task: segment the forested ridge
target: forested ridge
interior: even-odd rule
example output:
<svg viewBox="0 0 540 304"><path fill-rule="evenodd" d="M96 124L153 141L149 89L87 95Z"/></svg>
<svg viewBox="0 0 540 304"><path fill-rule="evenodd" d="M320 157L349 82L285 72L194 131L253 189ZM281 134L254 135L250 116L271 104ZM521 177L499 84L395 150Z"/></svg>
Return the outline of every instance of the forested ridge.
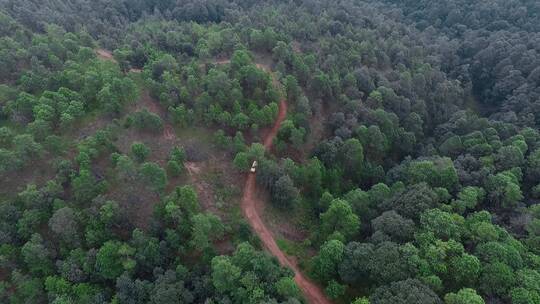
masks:
<svg viewBox="0 0 540 304"><path fill-rule="evenodd" d="M222 0L69 0L0 0L0 303L172 303L309 303L294 279L295 273L269 254L241 210L243 184L249 174L256 175L256 206L281 251L335 303L370 304L474 304L491 303L540 304L540 3L531 0L449 1L369 0L228 1ZM276 120L282 99L289 107L269 152L263 144ZM249 172L257 160L256 173Z"/></svg>

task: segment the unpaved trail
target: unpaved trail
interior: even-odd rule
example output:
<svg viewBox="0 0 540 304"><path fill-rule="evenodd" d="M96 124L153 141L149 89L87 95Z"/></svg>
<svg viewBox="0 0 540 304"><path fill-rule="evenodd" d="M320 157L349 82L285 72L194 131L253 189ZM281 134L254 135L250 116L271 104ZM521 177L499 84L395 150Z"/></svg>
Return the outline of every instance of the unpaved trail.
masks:
<svg viewBox="0 0 540 304"><path fill-rule="evenodd" d="M256 191L256 187L255 174L250 173L246 180L241 204L241 208L247 220L260 239L264 246L270 253L276 257L281 265L292 269L295 275L294 280L302 291L307 302L311 304L330 304L332 303L324 294L320 287L303 275L296 262L285 255L278 246L271 231L262 220L257 205L261 205L262 202L258 202L255 195ZM279 102L279 110L277 118L272 128L263 141L265 149L269 151L282 123L285 119L287 114L287 103L284 99ZM142 107L146 108L151 112L158 114L162 117L166 115L166 111L160 106L156 100L152 99L147 90L144 90L140 99L136 106L138 110ZM199 192L205 192L201 184L197 181L196 176L200 169L193 163L186 162L185 166L197 186ZM167 140L172 140L176 139L173 127L169 123L165 123L162 136ZM98 55L104 59L115 60L112 57L108 58L109 52L100 52L104 50L97 50ZM264 64L257 64L257 66L267 72L272 73L269 66ZM223 59L216 62L218 64L225 64L231 61L227 59ZM275 85L280 85L275 77L273 80Z"/></svg>
<svg viewBox="0 0 540 304"><path fill-rule="evenodd" d="M288 257L279 247L276 242L272 233L263 221L260 215L261 208L256 207L262 205L263 202L258 202L255 195L256 191L256 175L249 172L244 188L243 196L241 204L241 208L247 220L260 239L263 245L270 253L276 257L281 265L288 267L293 270L295 275L294 280L302 291L307 302L311 304L330 304L332 303L324 294L320 287L303 275L298 266L295 260ZM277 134L282 122L286 119L288 105L285 99L282 99L279 104L279 110L277 118L272 128L263 140L264 148L268 151L272 148L273 141ZM267 64L256 63L257 67L269 73L273 73ZM216 64L225 64L231 62L228 60L218 60ZM273 82L275 86L279 85L279 81L273 76Z"/></svg>
<svg viewBox="0 0 540 304"><path fill-rule="evenodd" d="M281 265L288 267L293 270L295 275L294 280L302 291L308 303L315 304L330 304L331 302L324 294L319 286L314 283L304 276L300 270L296 262L285 255L278 246L271 231L262 220L259 211L257 199L255 195L256 191L256 187L255 174L249 173L245 184L243 196L241 204L241 208L247 220L262 242L264 246L270 253L276 257ZM275 138L279 130L281 123L285 120L287 112L287 104L285 100L281 100L279 106L279 113L273 127L264 139L264 146L266 150L270 149Z"/></svg>

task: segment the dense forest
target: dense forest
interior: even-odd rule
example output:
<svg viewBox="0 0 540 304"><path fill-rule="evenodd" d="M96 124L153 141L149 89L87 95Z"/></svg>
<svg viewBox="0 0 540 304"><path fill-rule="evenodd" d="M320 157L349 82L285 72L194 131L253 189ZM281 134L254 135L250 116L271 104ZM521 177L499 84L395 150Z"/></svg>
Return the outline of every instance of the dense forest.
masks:
<svg viewBox="0 0 540 304"><path fill-rule="evenodd" d="M540 2L532 0L444 0L233 0L0 0L0 303L222 304L243 303L459 304L540 304Z"/></svg>

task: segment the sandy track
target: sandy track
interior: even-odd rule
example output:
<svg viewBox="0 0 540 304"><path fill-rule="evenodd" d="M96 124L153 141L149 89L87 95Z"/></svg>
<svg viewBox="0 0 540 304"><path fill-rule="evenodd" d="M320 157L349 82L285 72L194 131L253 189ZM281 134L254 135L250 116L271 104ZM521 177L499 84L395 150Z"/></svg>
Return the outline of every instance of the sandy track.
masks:
<svg viewBox="0 0 540 304"><path fill-rule="evenodd" d="M319 286L315 284L303 275L294 260L288 258L280 249L276 243L273 235L269 229L262 220L258 212L257 204L255 174L249 174L246 181L241 206L243 212L246 218L255 232L261 240L264 246L270 253L276 257L281 265L288 267L293 270L295 275L294 279L302 291L308 303L315 304L328 304L332 303L326 297ZM281 124L286 117L287 109L287 104L285 100L281 100L279 106L279 113L274 125L269 133L264 140L264 145L267 150L271 148L273 141L277 134Z"/></svg>

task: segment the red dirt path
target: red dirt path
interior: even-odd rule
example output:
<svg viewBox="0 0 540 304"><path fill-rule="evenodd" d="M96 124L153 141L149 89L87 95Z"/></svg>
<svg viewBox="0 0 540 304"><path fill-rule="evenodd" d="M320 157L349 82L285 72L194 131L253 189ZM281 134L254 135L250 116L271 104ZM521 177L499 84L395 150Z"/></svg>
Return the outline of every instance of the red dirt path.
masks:
<svg viewBox="0 0 540 304"><path fill-rule="evenodd" d="M294 279L302 291L308 303L315 304L329 304L331 303L323 293L321 289L302 274L296 262L287 257L276 244L274 237L269 229L264 223L261 218L256 207L257 203L255 193L256 191L255 174L249 174L246 181L241 206L243 213L254 230L261 240L264 246L270 253L276 257L281 265L288 267L293 270L295 275ZM281 100L279 106L279 113L274 125L269 133L264 140L264 145L267 150L271 148L273 140L277 134L280 126L287 114L287 104L285 100Z"/></svg>
<svg viewBox="0 0 540 304"><path fill-rule="evenodd" d="M324 294L320 287L311 281L303 275L295 261L287 257L277 245L272 233L262 220L257 207L258 203L255 195L256 191L255 174L249 174L246 180L241 206L242 211L253 229L257 234L265 247L270 253L276 257L281 265L288 267L293 270L295 275L294 280L302 291L307 302L311 304L332 304ZM274 125L264 140L264 146L266 150L270 150L274 139L278 133L281 123L285 120L287 112L287 104L286 100L281 100L279 106L279 113ZM163 111L153 99L149 95L145 90L142 97L143 105L151 111L159 115ZM162 136L167 140L175 139L174 130L170 124L165 124ZM114 60L111 53L100 48L97 53L102 59ZM269 67L263 64L257 64L258 67L268 72L270 71ZM231 62L227 58L216 62L218 64L225 64ZM188 171L192 173L188 165ZM276 78L273 82L277 83Z"/></svg>

